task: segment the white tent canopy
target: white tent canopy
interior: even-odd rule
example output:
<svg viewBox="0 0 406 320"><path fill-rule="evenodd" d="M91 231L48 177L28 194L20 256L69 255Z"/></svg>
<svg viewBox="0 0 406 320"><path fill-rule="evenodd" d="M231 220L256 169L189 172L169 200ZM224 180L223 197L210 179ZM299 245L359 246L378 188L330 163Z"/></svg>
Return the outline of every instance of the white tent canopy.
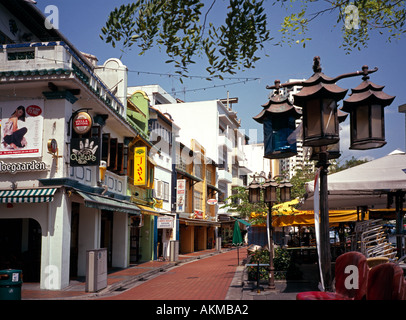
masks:
<svg viewBox="0 0 406 320"><path fill-rule="evenodd" d="M387 204L387 194L389 191L400 190L406 191L406 155L404 151L396 150L386 156L342 171L327 176L329 196L329 209L336 209L355 208L358 206L367 206L370 208L385 208ZM300 209L313 209L314 181L306 182L305 188L309 196L300 207Z"/></svg>

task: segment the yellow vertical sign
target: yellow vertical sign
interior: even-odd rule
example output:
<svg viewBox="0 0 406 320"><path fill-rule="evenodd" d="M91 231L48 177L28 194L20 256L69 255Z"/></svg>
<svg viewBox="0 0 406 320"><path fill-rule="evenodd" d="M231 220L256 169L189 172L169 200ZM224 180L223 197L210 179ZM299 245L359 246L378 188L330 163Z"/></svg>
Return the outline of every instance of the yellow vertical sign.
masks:
<svg viewBox="0 0 406 320"><path fill-rule="evenodd" d="M134 150L134 185L146 185L147 170L146 155L146 147L136 147Z"/></svg>

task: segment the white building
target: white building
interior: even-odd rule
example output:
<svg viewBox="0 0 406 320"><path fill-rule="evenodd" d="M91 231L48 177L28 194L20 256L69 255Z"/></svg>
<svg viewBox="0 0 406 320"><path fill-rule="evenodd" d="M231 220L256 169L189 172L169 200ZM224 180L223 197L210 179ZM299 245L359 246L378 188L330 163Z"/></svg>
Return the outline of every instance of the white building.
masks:
<svg viewBox="0 0 406 320"><path fill-rule="evenodd" d="M0 17L4 23L0 27L1 44L0 57L0 106L1 130L0 163L0 269L9 268L22 269L25 281L39 281L42 289L59 290L67 286L71 277L86 276L87 250L107 248L107 262L109 267L127 267L129 259L128 232L131 217L140 215L140 209L129 201L127 194L127 163L125 156L129 141L139 133L126 122L126 103L116 97L102 79L117 82L97 67L93 58L78 51L58 30L44 28L45 17L33 4L20 0L1 2L0 7ZM125 90L121 85L126 83L126 68L118 60L108 60L105 65L118 67L122 80L116 91L125 95ZM107 169L103 182L99 170L101 160L106 162Z"/></svg>
<svg viewBox="0 0 406 320"><path fill-rule="evenodd" d="M236 103L239 99L228 99L228 107L227 104L227 99L206 101L174 103L157 105L156 107L164 113L169 113L173 119L181 128L179 135L179 141L190 146L192 138L197 140L206 148L206 156L218 164L218 171L217 186L221 191L219 198L219 205L223 204L225 199L232 194L232 187L245 185L241 176L251 171L246 169L244 161L245 157L242 147L245 142L245 137L243 133L238 130L240 126L240 121L237 117L237 113L232 109L231 104ZM218 214L227 214L227 209L219 209Z"/></svg>
<svg viewBox="0 0 406 320"><path fill-rule="evenodd" d="M315 166L311 163L309 161L311 154L311 147L304 147L302 144L302 140L298 139L296 143L297 149L297 155L289 158L282 159L280 160L281 164L281 171L286 173L287 178L290 179L295 175L297 168L301 169L305 166L310 166L314 167ZM287 87L283 88L284 94L289 96L288 97L293 104L293 95L299 93L303 86L293 86L291 87ZM293 82L304 81L307 79L289 79L288 82ZM300 126L302 122L302 118L296 120L296 127Z"/></svg>

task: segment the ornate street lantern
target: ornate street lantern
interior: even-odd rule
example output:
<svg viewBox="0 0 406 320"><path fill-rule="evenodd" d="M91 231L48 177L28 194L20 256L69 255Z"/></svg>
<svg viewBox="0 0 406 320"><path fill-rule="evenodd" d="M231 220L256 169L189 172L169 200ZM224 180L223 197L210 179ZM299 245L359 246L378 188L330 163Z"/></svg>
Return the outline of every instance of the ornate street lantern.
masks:
<svg viewBox="0 0 406 320"><path fill-rule="evenodd" d="M262 187L264 188L264 202L269 203L275 203L277 200L277 191L278 183L271 177L271 173L270 172L268 178L265 182Z"/></svg>
<svg viewBox="0 0 406 320"><path fill-rule="evenodd" d="M328 145L325 147L313 147L311 153L310 160L319 160L319 155L323 148L325 148L328 153L328 159L337 159L341 156L340 149L340 142L335 143L337 144ZM337 112L339 124L345 121L348 116L348 114L343 112L339 109L338 110L338 114Z"/></svg>
<svg viewBox="0 0 406 320"><path fill-rule="evenodd" d="M281 202L291 201L291 190L293 186L289 181L285 179L279 185L280 190Z"/></svg>
<svg viewBox="0 0 406 320"><path fill-rule="evenodd" d="M337 111L337 102L345 97L347 90L339 87L335 83L338 79L329 77L321 72L320 57L314 57L313 71L316 72L307 80L302 83L303 87L301 91L294 95L294 105L302 107L303 117L303 146L323 146L337 143L339 140L339 129Z"/></svg>
<svg viewBox="0 0 406 320"><path fill-rule="evenodd" d="M362 69L364 75L362 83L357 87L353 89L349 98L344 101L342 110L350 113L351 139L350 149L365 150L383 147L386 143L385 138L384 115L384 108L393 102L395 96L390 96L382 91L384 86L377 85L369 81L368 74L377 71L377 68L371 71L368 70L368 66L363 66Z"/></svg>
<svg viewBox="0 0 406 320"><path fill-rule="evenodd" d="M261 186L257 180L256 179L256 178L254 174L253 180L249 185L248 189L249 195L249 202L252 203L257 203L261 201Z"/></svg>
<svg viewBox="0 0 406 320"><path fill-rule="evenodd" d="M276 89L273 95L266 104L262 105L264 109L257 116L253 117L254 120L262 124L264 129L264 146L265 150L264 155L265 158L274 159L287 158L297 154L296 139L292 134L296 128L295 120L301 117L300 111L295 108L289 100L287 96L283 95L280 91L280 80L275 80L275 86L267 87L267 89Z"/></svg>

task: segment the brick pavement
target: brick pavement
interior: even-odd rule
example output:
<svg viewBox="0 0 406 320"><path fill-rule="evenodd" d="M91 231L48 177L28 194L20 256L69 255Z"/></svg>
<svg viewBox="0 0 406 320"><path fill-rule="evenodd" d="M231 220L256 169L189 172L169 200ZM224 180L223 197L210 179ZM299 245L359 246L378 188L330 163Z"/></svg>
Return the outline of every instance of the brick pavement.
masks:
<svg viewBox="0 0 406 320"><path fill-rule="evenodd" d="M237 265L237 260L236 251L232 250L221 254L190 262L174 268L167 269L165 273L160 273L158 277L153 278L130 289L124 292L102 298L109 300L224 300L226 296L236 271Z"/></svg>
<svg viewBox="0 0 406 320"><path fill-rule="evenodd" d="M181 263L207 256L218 254L217 250L211 249L213 250L205 250L187 254L179 255L179 261L175 262L163 261L151 261L140 263L124 269L113 270L109 272L107 283L108 287L100 292L98 293L89 293L85 291L85 277L75 280L71 280L69 286L61 290L49 290L41 289L38 283L23 283L22 288L22 300L41 300L48 299L52 300L67 299L91 299L99 296L99 295L125 287L143 278Z"/></svg>

